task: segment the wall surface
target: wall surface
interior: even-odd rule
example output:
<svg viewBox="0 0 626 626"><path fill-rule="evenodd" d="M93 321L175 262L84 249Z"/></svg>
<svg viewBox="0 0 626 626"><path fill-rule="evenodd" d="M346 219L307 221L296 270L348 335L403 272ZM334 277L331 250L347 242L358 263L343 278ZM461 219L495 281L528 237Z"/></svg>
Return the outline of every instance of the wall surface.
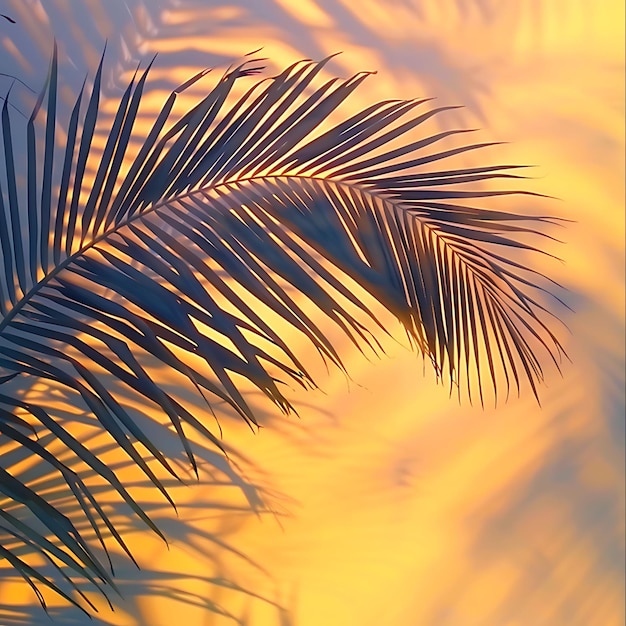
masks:
<svg viewBox="0 0 626 626"><path fill-rule="evenodd" d="M563 376L549 369L539 407L530 394L481 409L453 397L405 344L399 329L390 325L396 341L386 340L386 357L368 360L347 344L343 353L352 380L311 360L322 391L291 394L301 417L284 418L262 403L259 408L265 427L257 434L225 417L224 438L238 452L245 481L209 450L200 452L206 468L199 485L171 487L179 516L139 484L137 491L170 539L169 547L149 533L128 523L125 534L141 567L139 572L120 557L116 569L124 599L115 599L115 613L103 605L94 626L195 626L224 624L318 626L620 626L624 616L624 3L616 0L594 3L577 0L314 0L217 3L211 0L40 0L0 1L0 10L17 21L0 25L0 71L19 76L35 89L43 84L53 39L58 40L67 103L108 42L105 94L113 97L136 64L158 52L147 105L156 112L168 91L204 66L223 66L262 45L269 76L299 58L320 59L341 49L326 73L345 76L361 70L377 70L347 105L355 110L382 99L436 96L438 105L466 105L435 122L445 127L480 128L480 140L508 142L489 149L492 162L536 164L526 188L555 198L509 199L511 208L555 215L573 220L555 234L565 243L551 242L548 251L564 261L538 260L538 267L568 289L562 296L575 312L558 311L569 330L558 330L571 360L563 364ZM50 624L29 589L3 569L0 584L0 624ZM60 624L83 624L83 616L50 597L50 611ZM0 95L5 96L11 80L0 76ZM24 104L30 92L15 87ZM221 606L237 620L220 615Z"/></svg>

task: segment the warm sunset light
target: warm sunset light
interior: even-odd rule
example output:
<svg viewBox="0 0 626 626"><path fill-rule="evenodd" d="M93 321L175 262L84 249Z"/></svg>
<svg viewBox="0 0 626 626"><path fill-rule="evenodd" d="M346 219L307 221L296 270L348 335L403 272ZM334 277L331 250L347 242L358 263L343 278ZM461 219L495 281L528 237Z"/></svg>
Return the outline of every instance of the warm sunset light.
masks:
<svg viewBox="0 0 626 626"><path fill-rule="evenodd" d="M6 0L0 8L0 626L44 625L156 626L621 626L624 622L625 501L624 496L624 210L624 3L571 0L335 0L219 2L207 0ZM87 75L78 118L71 112Z"/></svg>

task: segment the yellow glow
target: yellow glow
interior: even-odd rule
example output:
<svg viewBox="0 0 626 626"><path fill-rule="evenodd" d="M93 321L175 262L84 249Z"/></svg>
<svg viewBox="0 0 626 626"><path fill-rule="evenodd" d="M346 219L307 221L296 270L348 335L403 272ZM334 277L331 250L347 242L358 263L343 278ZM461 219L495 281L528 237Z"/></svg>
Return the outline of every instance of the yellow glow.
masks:
<svg viewBox="0 0 626 626"><path fill-rule="evenodd" d="M333 26L333 20L325 10L314 0L303 0L296 5L285 0L277 0L280 10L293 16L299 23L304 24L311 28L329 28Z"/></svg>
<svg viewBox="0 0 626 626"><path fill-rule="evenodd" d="M116 600L114 613L93 593L104 623L121 626L220 625L229 622L190 599L207 598L243 617L248 610L249 626L282 626L277 608L207 580L228 579L292 611L293 626L549 626L620 625L623 621L623 545L624 517L622 429L624 332L624 3L617 0L593 3L571 0L483 2L429 0L338 2L270 0L265 4L286 18L279 22L254 11L251 3L232 3L196 12L169 4L162 23L146 27L139 50L148 57L157 51L165 59L153 69L160 88L146 94L141 123L158 112L169 91L201 68L193 65L198 56L235 58L263 45L269 74L302 57L320 57L342 50L322 76L377 70L347 104L350 113L378 100L438 96L433 105L467 104L440 124L481 128L475 140L511 142L471 156L472 162L537 164L520 185L559 199L515 199L516 207L575 220L554 233L565 245L546 242L546 250L566 260L536 259L538 267L570 289L576 315L565 314L571 332L564 341L573 362L563 364L563 379L550 369L540 408L527 396L484 411L451 398L422 360L391 339L383 342L390 356L369 362L343 341L350 381L311 358L322 392L288 392L301 417L277 417L278 411L258 402L264 426L256 435L239 422L224 418L224 440L244 455L246 478L266 489L274 514L245 512L246 501L238 487L204 483L170 489L180 511L178 518L158 494L124 463L117 450L105 450L108 459L139 484L132 490L138 499L149 504L172 539L170 549L148 532L133 526L127 537L144 573L120 566L122 583L142 579L126 600ZM33 604L29 590L12 581L0 584L0 606ZM91 66L99 53L75 25L71 30ZM221 69L179 99L182 108L216 81ZM195 52L188 66L168 66L167 58L181 51ZM217 544L217 538L266 568L266 574ZM207 36L185 35L185 26L206 24ZM288 342L301 355L307 343L294 332ZM213 429L213 416L197 401L197 411ZM1 46L25 64L10 42L3 38ZM104 103L105 113L115 115L115 105ZM52 607L61 602L46 593Z"/></svg>

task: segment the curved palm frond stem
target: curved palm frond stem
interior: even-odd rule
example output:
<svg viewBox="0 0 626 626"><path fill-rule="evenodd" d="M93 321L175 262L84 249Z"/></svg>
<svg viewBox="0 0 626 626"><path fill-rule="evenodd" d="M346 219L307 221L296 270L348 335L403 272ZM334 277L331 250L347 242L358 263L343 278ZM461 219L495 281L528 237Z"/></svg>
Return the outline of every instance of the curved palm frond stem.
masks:
<svg viewBox="0 0 626 626"><path fill-rule="evenodd" d="M21 140L5 99L0 118L3 144L0 184L0 351L1 385L19 374L47 380L76 394L93 422L105 431L171 503L166 488L140 449L176 478L176 471L124 401L127 393L168 417L196 474L196 460L184 429L194 429L223 451L221 439L158 382L143 357L188 380L208 403L222 402L252 425L257 422L238 381L247 379L286 413L293 410L280 385L289 380L306 388L316 386L300 359L260 311L269 311L305 337L325 360L343 369L341 357L321 325L313 319L289 285L341 328L357 346L380 350L370 327L382 326L375 313L342 280L346 275L396 316L415 345L431 359L438 373L459 386L464 377L471 398L473 376L482 402L484 378L490 379L494 392L527 381L535 393L543 375L540 352L547 352L557 365L563 349L551 331L540 296L542 277L514 255L539 250L526 242L555 220L470 206L466 203L519 192L486 190L485 182L520 179L513 165L428 169L490 144L472 144L432 151L434 146L466 131L454 130L413 138L428 120L453 106L420 112L425 100L380 102L320 133L319 128L366 78L367 72L313 86L328 61L296 63L274 78L259 81L233 102L231 92L236 82L259 71L252 60L226 73L206 96L182 116L172 114L177 95L207 75L201 71L172 93L129 164L128 151L150 67L129 82L107 134L103 152L95 156L91 146L98 126L102 60L89 96L83 86L66 125L63 155L57 155L57 55L55 47L47 83L26 125L26 193L22 195L14 142ZM105 532L130 554L117 529L83 480L33 438L33 432L50 434L80 462L107 482L149 527L160 532L111 469L60 424L50 407L0 392L0 432L60 473L106 554ZM0 470L0 493L31 512L56 540L52 541L2 508L0 514L12 537L32 546L102 589L114 586L111 577L68 518L3 466ZM48 583L8 547L1 552L29 582ZM44 137L37 139L38 116L45 115ZM110 389L104 378L117 381Z"/></svg>

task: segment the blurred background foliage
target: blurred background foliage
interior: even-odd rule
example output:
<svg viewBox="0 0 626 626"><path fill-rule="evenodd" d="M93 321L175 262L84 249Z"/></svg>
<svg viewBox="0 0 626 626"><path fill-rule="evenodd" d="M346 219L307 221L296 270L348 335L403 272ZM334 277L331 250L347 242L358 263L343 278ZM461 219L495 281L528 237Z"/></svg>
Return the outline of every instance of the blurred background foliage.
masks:
<svg viewBox="0 0 626 626"><path fill-rule="evenodd" d="M540 267L567 288L566 300L575 312L564 319L570 331L562 336L572 362L541 391L541 408L529 396L483 410L456 402L402 343L386 342L389 357L373 364L352 350L346 360L351 383L338 372L317 374L324 393L292 394L302 418L278 418L268 411L259 436L227 419L225 437L234 450L245 451L244 475L218 471L209 455L201 484L171 487L179 517L136 484L137 491L170 540L169 548L148 532L130 527L128 539L142 571L120 558L116 570L124 596L112 612L96 597L101 613L93 624L140 625L241 623L248 625L477 626L622 624L624 619L624 5L616 0L594 4L577 0L410 0L349 2L342 0L265 0L225 3L208 0L44 0L0 1L0 12L15 19L0 28L0 72L19 77L35 92L43 85L54 38L58 40L66 106L107 45L105 94L116 95L138 62L159 53L145 112L156 111L170 89L203 67L223 66L262 46L270 75L299 58L319 59L340 49L327 74L378 70L351 102L355 110L386 98L437 97L437 105L466 105L446 118L446 123L482 128L482 139L510 142L492 149L494 161L537 164L527 188L559 199L532 199L533 209L575 220L559 233L566 242L547 250L565 261ZM8 625L50 623L29 590L7 571L0 581L0 623ZM51 597L51 615L63 624L82 624L85 617ZM26 86L13 87L27 111L35 96ZM0 75L0 96L5 97L12 80ZM508 199L510 209L524 209L528 199ZM115 464L115 449L101 452ZM38 470L18 458L28 473ZM28 393L53 393L38 386Z"/></svg>

